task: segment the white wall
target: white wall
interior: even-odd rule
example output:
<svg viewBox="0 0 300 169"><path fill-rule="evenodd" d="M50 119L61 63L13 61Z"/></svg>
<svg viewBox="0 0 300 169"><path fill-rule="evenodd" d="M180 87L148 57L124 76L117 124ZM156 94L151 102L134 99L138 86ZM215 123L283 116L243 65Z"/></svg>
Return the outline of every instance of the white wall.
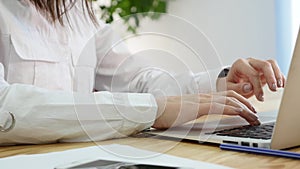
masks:
<svg viewBox="0 0 300 169"><path fill-rule="evenodd" d="M169 15L163 17L158 21L143 20L142 27L139 31L140 35L136 37L131 37L127 39L130 49L143 60L147 60L147 63L153 65L175 71L182 71L189 69L196 72L208 68L208 69L230 64L238 58L242 57L246 58L251 56L263 59L275 58L276 53L275 6L274 0L169 0ZM210 40L214 46L209 45ZM215 47L217 53L213 52ZM216 57L219 53L220 58ZM197 57L201 56L202 60Z"/></svg>
<svg viewBox="0 0 300 169"><path fill-rule="evenodd" d="M206 33L210 38L226 63L230 63L237 57L243 57L254 56L266 58L271 57L275 57L275 9L273 0L185 0L177 0L173 3L170 3L170 13L183 17L196 25Z"/></svg>

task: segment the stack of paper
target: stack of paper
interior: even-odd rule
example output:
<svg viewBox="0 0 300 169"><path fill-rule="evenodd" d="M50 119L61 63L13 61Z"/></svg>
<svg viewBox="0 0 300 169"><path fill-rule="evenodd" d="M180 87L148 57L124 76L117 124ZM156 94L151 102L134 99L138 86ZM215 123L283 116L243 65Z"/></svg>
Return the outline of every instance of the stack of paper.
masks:
<svg viewBox="0 0 300 169"><path fill-rule="evenodd" d="M128 146L114 144L112 145L100 146L96 146L84 148L63 151L43 154L25 155L21 155L4 158L0 159L0 168L3 169L53 169L58 166L63 164L67 164L75 161L79 161L91 159L100 159L114 161L121 161L134 163L145 164L159 165L180 167L193 168L220 169L224 169L228 167L226 167L213 164L186 159L154 152L139 149Z"/></svg>

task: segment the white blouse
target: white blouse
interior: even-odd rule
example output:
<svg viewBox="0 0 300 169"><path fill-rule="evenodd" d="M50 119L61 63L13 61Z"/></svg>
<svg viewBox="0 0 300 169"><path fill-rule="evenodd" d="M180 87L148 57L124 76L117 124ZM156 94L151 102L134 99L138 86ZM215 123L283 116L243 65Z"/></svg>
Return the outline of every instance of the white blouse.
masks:
<svg viewBox="0 0 300 169"><path fill-rule="evenodd" d="M195 75L190 72L183 74L170 76L157 69L140 67L136 60L130 56L130 52L108 25L100 21L98 28L84 15L81 9L81 5L74 6L69 12L69 22L65 21L65 28L59 24L53 25L26 0L0 0L0 129L6 130L13 123L12 129L6 132L0 132L0 144L67 142L96 141L127 136L143 130L151 126L155 120L157 108L154 96L163 93L167 95L175 95L214 91L216 86L210 86L209 79L215 80L220 70L215 70L208 73L200 73Z"/></svg>

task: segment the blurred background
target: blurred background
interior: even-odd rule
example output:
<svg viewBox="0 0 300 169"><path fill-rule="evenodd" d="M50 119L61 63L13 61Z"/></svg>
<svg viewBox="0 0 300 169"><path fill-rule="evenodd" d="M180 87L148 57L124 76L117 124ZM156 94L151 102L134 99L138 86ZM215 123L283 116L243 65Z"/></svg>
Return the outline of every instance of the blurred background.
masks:
<svg viewBox="0 0 300 169"><path fill-rule="evenodd" d="M171 71L178 72L189 70L195 72L212 69L231 64L238 58L242 58L253 57L263 59L276 59L284 73L287 74L288 69L300 23L300 0L165 0L98 0L95 6L100 9L98 15L108 22L110 22L117 32L122 36L128 45L129 49L133 52L133 56L138 58L149 65L160 67ZM130 14L138 13L150 11L150 13L144 14L140 17L136 17ZM156 15L156 13L168 13Z"/></svg>

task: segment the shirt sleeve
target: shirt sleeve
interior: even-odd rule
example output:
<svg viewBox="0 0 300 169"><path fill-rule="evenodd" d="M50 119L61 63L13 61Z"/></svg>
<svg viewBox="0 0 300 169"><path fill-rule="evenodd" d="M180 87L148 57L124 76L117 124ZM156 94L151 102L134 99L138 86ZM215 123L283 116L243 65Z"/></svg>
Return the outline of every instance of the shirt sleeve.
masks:
<svg viewBox="0 0 300 169"><path fill-rule="evenodd" d="M96 35L96 41L98 64L96 71L96 75L95 86L96 90L100 90L120 92L126 92L149 93L153 94L155 96L164 96L188 94L203 93L213 92L216 91L216 82L218 74L222 71L222 67L216 69L198 73L189 72L179 73L181 74L169 73L168 71L156 68L144 66L148 63L142 63L133 57L122 40L112 29L109 25L105 25Z"/></svg>
<svg viewBox="0 0 300 169"><path fill-rule="evenodd" d="M156 116L157 106L154 97L150 94L123 93L97 92L90 94L86 94L47 90L29 85L17 84L10 85L5 82L2 75L0 87L1 87L0 96L1 103L0 110L0 125L1 129L9 128L12 123L12 117L14 117L15 121L13 128L6 132L0 132L0 145L11 144L26 143L35 144L57 142L75 142L96 141L114 138L118 138L127 136L136 133L152 126ZM9 116L10 112L13 116Z"/></svg>

